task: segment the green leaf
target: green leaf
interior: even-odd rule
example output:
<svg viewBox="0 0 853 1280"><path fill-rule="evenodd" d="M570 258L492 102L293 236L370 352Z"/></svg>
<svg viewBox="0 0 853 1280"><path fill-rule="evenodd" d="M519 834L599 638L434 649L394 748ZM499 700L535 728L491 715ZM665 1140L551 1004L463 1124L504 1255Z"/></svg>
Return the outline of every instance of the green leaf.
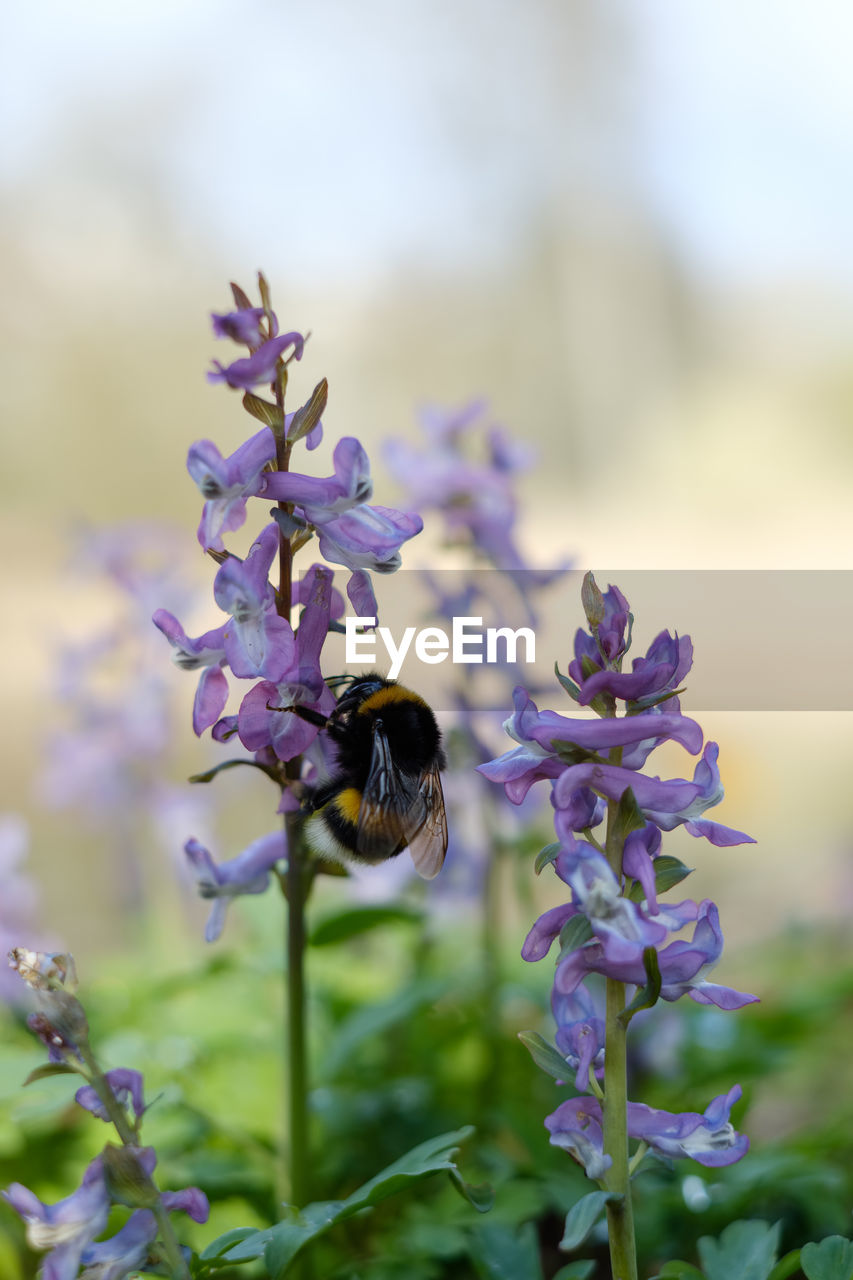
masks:
<svg viewBox="0 0 853 1280"><path fill-rule="evenodd" d="M344 1200L313 1203L272 1227L251 1234L227 1254L228 1261L238 1262L263 1255L271 1280L280 1280L295 1257L306 1244L324 1234L333 1226L377 1204L433 1174L442 1171L455 1175L454 1184L459 1188L462 1181L453 1158L460 1144L475 1131L470 1125L462 1129L435 1137L411 1150Z"/></svg>
<svg viewBox="0 0 853 1280"><path fill-rule="evenodd" d="M589 919L584 915L580 913L569 918L563 926L559 934L560 952L558 962L573 951L584 945L593 935Z"/></svg>
<svg viewBox="0 0 853 1280"><path fill-rule="evenodd" d="M693 1265L681 1260L673 1260L664 1264L663 1268L650 1280L705 1280L703 1273Z"/></svg>
<svg viewBox="0 0 853 1280"><path fill-rule="evenodd" d="M707 1280L767 1280L776 1262L781 1224L770 1225L761 1220L739 1220L729 1225L716 1240L710 1237L701 1237L698 1242L698 1252Z"/></svg>
<svg viewBox="0 0 853 1280"><path fill-rule="evenodd" d="M272 769L267 766L250 759L232 759L221 763L204 772L190 776L188 780L191 783L209 783L221 772L244 765L259 769L273 779L277 780Z"/></svg>
<svg viewBox="0 0 853 1280"><path fill-rule="evenodd" d="M576 1202L566 1217L564 1233L559 1248L568 1251L580 1246L601 1217L608 1202L619 1200L619 1195L613 1192L595 1191L589 1193Z"/></svg>
<svg viewBox="0 0 853 1280"><path fill-rule="evenodd" d="M527 1049L537 1066L557 1080L566 1081L571 1079L573 1073L571 1068L557 1050L540 1035L533 1031L523 1031L518 1034L518 1038Z"/></svg>
<svg viewBox="0 0 853 1280"><path fill-rule="evenodd" d="M578 702L580 697L580 689L578 685L567 676L562 675L559 669L557 661L555 662L554 669L556 677L562 687L574 701Z"/></svg>
<svg viewBox="0 0 853 1280"><path fill-rule="evenodd" d="M784 1256L774 1267L770 1274L768 1280L786 1280L800 1268L801 1264L801 1249L794 1249Z"/></svg>
<svg viewBox="0 0 853 1280"><path fill-rule="evenodd" d="M544 867L554 862L559 854L562 847L558 841L547 845L539 852L535 861L534 870L538 876L544 868Z"/></svg>
<svg viewBox="0 0 853 1280"><path fill-rule="evenodd" d="M594 1260L575 1260L558 1270L553 1277L553 1280L589 1280L595 1270L596 1264Z"/></svg>
<svg viewBox="0 0 853 1280"><path fill-rule="evenodd" d="M312 946L323 946L341 942L366 932L389 924L404 923L421 924L425 916L421 909L404 904L391 905L368 905L346 908L326 916L315 925L307 939Z"/></svg>
<svg viewBox="0 0 853 1280"><path fill-rule="evenodd" d="M543 1276L539 1253L538 1236L533 1223L527 1222L520 1229L501 1223L478 1224L470 1233L469 1251L477 1273L484 1280L542 1280Z"/></svg>
<svg viewBox="0 0 853 1280"><path fill-rule="evenodd" d="M640 988L631 1002L618 1016L621 1023L626 1026L635 1013L643 1009L652 1007L657 1001L659 997L662 983L657 952L653 946L644 948L643 955L644 966L647 978L647 982L644 987Z"/></svg>
<svg viewBox="0 0 853 1280"><path fill-rule="evenodd" d="M607 763L605 758L595 751L580 746L567 739L552 739L549 744L551 749L561 761L569 765L573 765L591 762L599 764Z"/></svg>
<svg viewBox="0 0 853 1280"><path fill-rule="evenodd" d="M82 1074L77 1067L64 1063L53 1063L40 1066L31 1071L23 1083L23 1087L40 1080L54 1076L68 1074Z"/></svg>
<svg viewBox="0 0 853 1280"><path fill-rule="evenodd" d="M604 619L605 613L604 598L590 570L584 576L581 589L581 598L583 609L591 630L594 632Z"/></svg>
<svg viewBox="0 0 853 1280"><path fill-rule="evenodd" d="M288 443L292 444L306 436L317 424L326 406L328 395L328 383L324 377L317 385L308 401L294 413L287 436Z"/></svg>
<svg viewBox="0 0 853 1280"><path fill-rule="evenodd" d="M629 786L620 798L616 812L614 827L615 837L622 843L632 831L644 829L647 821L636 800L633 790Z"/></svg>
<svg viewBox="0 0 853 1280"><path fill-rule="evenodd" d="M318 1065L324 1083L329 1083L348 1064L351 1057L361 1044L387 1033L394 1027L412 1018L420 1009L431 1006L446 993L449 984L442 979L424 979L407 983L386 1000L379 1003L360 1006L339 1025L333 1039Z"/></svg>
<svg viewBox="0 0 853 1280"><path fill-rule="evenodd" d="M231 1229L211 1242L199 1255L201 1260L209 1262L219 1258L232 1248L249 1236L255 1234L256 1228L247 1227ZM226 1263L223 1259L223 1265L231 1265Z"/></svg>
<svg viewBox="0 0 853 1280"><path fill-rule="evenodd" d="M235 283L231 282L230 287L234 298L235 304L238 309L251 309L252 304L249 298L243 289Z"/></svg>
<svg viewBox="0 0 853 1280"><path fill-rule="evenodd" d="M244 395L242 401L244 409L263 424L271 428L282 428L284 421L284 413L282 407L270 402L247 391Z"/></svg>
<svg viewBox="0 0 853 1280"><path fill-rule="evenodd" d="M800 1264L808 1280L850 1280L853 1275L853 1242L843 1237L836 1235L825 1238L818 1243L808 1243L801 1249Z"/></svg>

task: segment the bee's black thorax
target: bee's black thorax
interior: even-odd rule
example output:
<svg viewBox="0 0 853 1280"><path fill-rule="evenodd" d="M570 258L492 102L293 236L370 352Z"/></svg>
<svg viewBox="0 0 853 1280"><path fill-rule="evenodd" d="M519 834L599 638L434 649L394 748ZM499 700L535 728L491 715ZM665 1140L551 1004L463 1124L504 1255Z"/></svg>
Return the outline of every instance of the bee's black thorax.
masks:
<svg viewBox="0 0 853 1280"><path fill-rule="evenodd" d="M356 700L360 691L357 686L340 701L349 705L339 720L332 718L328 731L337 748L339 770L355 786L363 787L369 771L376 722L380 720L396 765L405 774L416 776L438 759L440 769L446 766L439 729L431 709L419 696L393 682L383 680L377 689L376 682L365 680L361 683L365 695Z"/></svg>

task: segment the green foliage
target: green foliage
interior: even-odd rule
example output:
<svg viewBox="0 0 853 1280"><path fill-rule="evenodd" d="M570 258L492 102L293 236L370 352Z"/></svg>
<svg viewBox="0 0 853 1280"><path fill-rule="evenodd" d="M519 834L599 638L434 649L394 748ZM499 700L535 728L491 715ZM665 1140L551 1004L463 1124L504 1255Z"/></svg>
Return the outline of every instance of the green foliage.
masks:
<svg viewBox="0 0 853 1280"><path fill-rule="evenodd" d="M494 1207L485 1217L458 1195L447 1176L431 1173L310 1235L314 1272L332 1280L461 1280L497 1276L504 1262L520 1280L597 1280L608 1275L601 1213L583 1243L561 1250L567 1218L579 1221L592 1187L565 1151L550 1145L542 1119L572 1093L572 1071L552 1048L553 1023L548 1004L552 962L527 965L517 955L526 922L508 929L496 976L487 979L468 924L424 932L410 921L421 907L405 902L398 923L351 933L345 944L310 949L313 1173L318 1204L351 1204L406 1151L471 1123L477 1127L464 1149L464 1177L494 1187ZM752 1136L753 1148L741 1163L719 1171L647 1157L633 1185L641 1274L696 1280L728 1265L732 1225L750 1218L766 1280L801 1274L812 1280L850 1280L848 1234L853 1190L853 1072L846 1050L853 988L853 959L841 935L789 937L746 962L764 1003L734 1015L688 1004L659 1005L631 1020L631 1096L654 1106L699 1110L737 1079L746 1093L734 1122ZM146 1076L145 1140L157 1148L160 1186L200 1185L212 1202L207 1226L176 1218L182 1239L200 1251L195 1273L221 1280L263 1280L263 1260L225 1263L224 1252L281 1219L280 1146L281 975L275 913L269 898L240 902L220 948L191 944L199 961L166 969L163 950L112 958L87 986L87 1012L106 1067L133 1065ZM50 1202L69 1194L110 1131L72 1102L79 1079L60 1073L20 1086L46 1059L20 1018L0 1013L0 1186L19 1180ZM0 1275L6 1280L34 1280L39 1260L25 1245L23 1224L0 1202ZM315 920L348 919L337 883L320 885ZM240 939L240 921L251 921L251 942ZM779 1235L772 1261L767 1246L777 1222ZM125 1220L117 1209L110 1231Z"/></svg>

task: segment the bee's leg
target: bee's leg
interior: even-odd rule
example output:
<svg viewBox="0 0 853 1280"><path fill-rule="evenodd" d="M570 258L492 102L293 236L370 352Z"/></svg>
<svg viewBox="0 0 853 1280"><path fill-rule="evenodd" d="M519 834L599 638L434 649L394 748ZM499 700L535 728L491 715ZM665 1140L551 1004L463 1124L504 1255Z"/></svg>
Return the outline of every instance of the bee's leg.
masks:
<svg viewBox="0 0 853 1280"><path fill-rule="evenodd" d="M329 724L329 718L321 713L317 712L310 708L297 704L282 706L277 706L268 702L266 705L268 710L292 713L307 722L321 729L327 728Z"/></svg>

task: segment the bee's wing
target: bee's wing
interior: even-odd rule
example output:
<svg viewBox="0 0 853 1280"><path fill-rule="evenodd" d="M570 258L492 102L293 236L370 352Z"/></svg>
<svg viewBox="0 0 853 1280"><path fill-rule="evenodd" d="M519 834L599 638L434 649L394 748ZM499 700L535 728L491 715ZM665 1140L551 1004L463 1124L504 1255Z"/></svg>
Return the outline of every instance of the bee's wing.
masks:
<svg viewBox="0 0 853 1280"><path fill-rule="evenodd" d="M387 738L379 721L374 729L370 769L364 788L358 817L357 852L370 861L378 861L393 856L407 841L407 830L416 830L422 825L426 814L426 805L415 780L402 773L394 764Z"/></svg>
<svg viewBox="0 0 853 1280"><path fill-rule="evenodd" d="M433 879L442 867L446 854L448 839L444 801L438 766L434 766L422 774L417 792L424 805L423 816L415 821L415 806L407 813L403 821L404 833L417 872L424 879Z"/></svg>

